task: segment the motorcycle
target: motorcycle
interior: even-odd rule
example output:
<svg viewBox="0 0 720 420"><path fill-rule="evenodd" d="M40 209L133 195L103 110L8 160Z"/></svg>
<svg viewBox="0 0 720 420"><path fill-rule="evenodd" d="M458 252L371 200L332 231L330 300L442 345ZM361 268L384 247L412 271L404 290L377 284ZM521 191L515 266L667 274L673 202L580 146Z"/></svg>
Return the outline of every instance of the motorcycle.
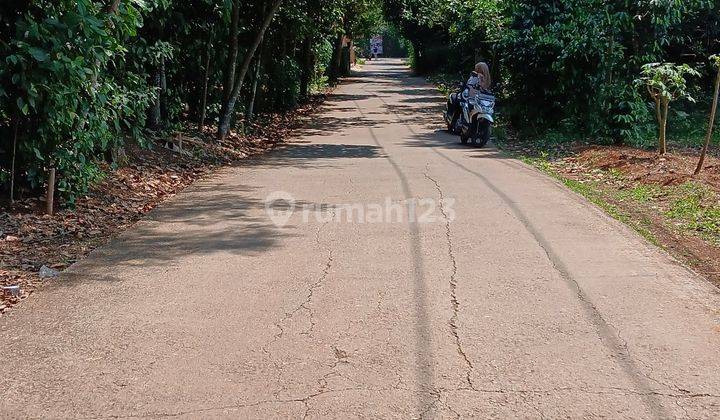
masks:
<svg viewBox="0 0 720 420"><path fill-rule="evenodd" d="M480 147L485 146L490 139L494 117L495 97L489 93L465 87L460 94L455 94L460 96L457 101L453 101L452 96L448 101L447 108L444 116L447 126L449 132L460 135L461 144L466 144L469 142ZM453 106L453 102L459 103Z"/></svg>

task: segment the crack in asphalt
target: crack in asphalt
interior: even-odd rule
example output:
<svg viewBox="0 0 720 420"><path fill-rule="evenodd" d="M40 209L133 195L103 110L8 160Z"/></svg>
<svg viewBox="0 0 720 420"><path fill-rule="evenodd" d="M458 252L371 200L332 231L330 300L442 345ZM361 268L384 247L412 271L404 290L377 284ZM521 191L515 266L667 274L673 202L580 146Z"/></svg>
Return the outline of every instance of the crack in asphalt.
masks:
<svg viewBox="0 0 720 420"><path fill-rule="evenodd" d="M219 410L225 410L249 408L273 404L301 403L306 406L306 416L309 411L309 403L314 399L322 395L349 392L385 392L400 391L413 392L411 388L393 386L376 388L370 387L349 387L334 389L329 389L326 382L316 391L304 396L286 398L264 399L249 403L228 404L174 412L160 412L120 415L83 417L83 419L126 418L175 417L179 416L206 413ZM452 389L442 388L430 393L435 398L420 413L419 418L425 415L438 404L442 404L450 411L457 415L458 413L448 404L442 401L443 394L461 391L468 391L477 393L496 394L511 394L546 395L563 392L576 392L594 395L608 395L621 396L644 395L634 390L615 387L609 387L596 390L583 388L565 387L558 387L545 389L474 389L462 388ZM652 393L658 396L672 398L720 398L720 395L710 394L694 394L690 395L682 394Z"/></svg>
<svg viewBox="0 0 720 420"><path fill-rule="evenodd" d="M304 335L310 335L314 329L316 324L315 319L315 313L310 305L312 302L315 290L323 284L328 276L333 262L333 252L331 248L328 252L328 257L325 266L321 275L316 282L312 284L308 290L308 295L306 300L300 306L309 312L310 320L310 326L308 330L300 333Z"/></svg>
<svg viewBox="0 0 720 420"><path fill-rule="evenodd" d="M328 247L328 256L321 274L315 282L308 286L306 299L290 312L285 314L282 319L274 324L278 331L269 342L261 347L262 351L273 364L277 373L277 378L279 383L282 375L283 368L273 356L269 348L282 338L285 334L285 330L283 324L294 317L299 311L304 310L308 311L309 317L310 327L305 331L300 332L301 335L310 335L316 325L314 311L310 305L316 289L320 287L324 282L329 274L333 261L333 252L332 248ZM322 231L335 217L335 209L333 208L331 217L318 227L315 234L315 240L318 245L322 244L320 237ZM282 386L272 394L277 398L279 394L286 389Z"/></svg>
<svg viewBox="0 0 720 420"><path fill-rule="evenodd" d="M438 181L429 175L429 164L426 164L426 169L424 176L433 183L439 195L439 208L442 215L443 216L448 253L452 268L449 280L450 298L453 312L449 322L450 331L454 338L457 352L463 360L466 366L466 378L467 385L471 388L475 388L472 380L473 364L463 347L459 332L458 321L460 304L457 293L457 274L458 268L454 250L451 228L451 221L449 216L445 207L445 198L444 193Z"/></svg>
<svg viewBox="0 0 720 420"><path fill-rule="evenodd" d="M665 418L669 417L662 406L651 398L657 395L641 377L660 384L660 382L638 369L628 349L627 343L621 336L620 331L606 320L592 301L588 299L576 279L571 276L561 259L553 252L551 246L517 206L514 201L492 183L483 175L466 167L435 148L430 148L434 153L461 169L473 175L479 179L508 206L514 216L533 237L546 256L553 268L560 276L574 291L579 301L585 309L586 314L597 330L598 337L612 353L616 355L620 365L632 382L644 392L639 394L648 397L644 401L647 408L657 418ZM365 91L380 99L389 112L395 115L397 121L404 125L412 134L418 134L379 94Z"/></svg>
<svg viewBox="0 0 720 420"><path fill-rule="evenodd" d="M296 313L303 309L307 310L310 315L311 328L302 334L309 334L315 326L314 317L314 312L310 306L315 290L321 286L328 276L333 260L333 250L328 247L328 256L322 272L319 278L309 286L305 300L289 313L286 313L284 317L274 325L281 331L276 334L271 342L267 344L264 348L273 344L284 335L285 330L282 326L283 323L293 318ZM317 245L321 245L320 237L322 230L335 218L335 211L333 208L332 216L317 228L315 237Z"/></svg>

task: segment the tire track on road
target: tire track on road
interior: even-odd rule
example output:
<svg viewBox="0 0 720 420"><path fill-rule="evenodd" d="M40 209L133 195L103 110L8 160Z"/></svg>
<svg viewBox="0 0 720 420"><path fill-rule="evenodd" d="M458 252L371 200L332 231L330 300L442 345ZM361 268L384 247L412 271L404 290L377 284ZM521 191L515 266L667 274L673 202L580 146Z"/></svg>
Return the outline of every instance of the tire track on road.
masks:
<svg viewBox="0 0 720 420"><path fill-rule="evenodd" d="M553 250L551 245L532 223L526 215L508 195L496 186L484 175L469 168L440 151L435 147L429 147L433 152L453 165L477 178L503 202L534 240L546 256L553 268L575 294L589 321L594 325L599 339L614 357L614 359L638 390L649 413L656 418L671 418L657 398L658 393L649 385L648 380L656 382L653 378L643 373L631 355L626 341L622 337L619 330L613 326L605 319L592 301L587 296L577 281L570 274L564 262ZM416 136L421 135L407 122L377 93L367 92L374 95L385 105L386 109L396 117L397 121L406 127L410 133Z"/></svg>
<svg viewBox="0 0 720 420"><path fill-rule="evenodd" d="M430 329L430 321L428 311L427 287L425 283L424 262L420 241L420 233L416 221L409 220L408 226L410 237L410 245L413 262L413 270L415 310L415 321L414 326L416 338L415 349L417 363L416 368L416 379L418 383L418 412L422 413L435 404L433 396L437 392L434 380L434 366L432 346L432 333ZM387 152L379 140L373 128L368 126L369 132L376 146L383 150L386 159L390 164L400 181L401 187L405 200L414 199L407 177L397 163ZM354 104L361 117L367 116L355 99Z"/></svg>

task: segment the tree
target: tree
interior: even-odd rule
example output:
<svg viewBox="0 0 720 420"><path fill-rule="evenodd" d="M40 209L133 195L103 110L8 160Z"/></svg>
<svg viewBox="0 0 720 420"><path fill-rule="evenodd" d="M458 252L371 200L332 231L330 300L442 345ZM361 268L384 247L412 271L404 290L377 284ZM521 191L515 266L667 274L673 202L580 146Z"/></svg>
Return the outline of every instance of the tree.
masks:
<svg viewBox="0 0 720 420"><path fill-rule="evenodd" d="M717 69L717 74L715 80L714 93L705 140L694 175L698 175L702 170L709 145L712 137L719 96L720 96L720 55L714 55L709 58Z"/></svg>
<svg viewBox="0 0 720 420"><path fill-rule="evenodd" d="M368 37L372 35L381 27L383 22L382 9L382 4L377 0L340 0L336 6L337 18L333 26L335 30L333 53L330 65L327 70L328 76L332 82L336 82L339 77L345 75L342 67L343 59L342 55L344 46L342 41L346 38L350 40L357 36L363 36Z"/></svg>
<svg viewBox="0 0 720 420"><path fill-rule="evenodd" d="M663 155L667 152L666 136L669 107L670 102L682 98L686 98L691 101L695 101L688 93L686 76L699 76L699 73L687 64L679 65L671 63L651 63L643 66L641 78L637 79L637 83L644 86L654 101L657 121L659 126L658 147L658 151L659 155Z"/></svg>
<svg viewBox="0 0 720 420"><path fill-rule="evenodd" d="M171 130L194 130L199 125L219 123L218 131L226 135L237 108L253 103L254 114L289 109L326 85L325 71L330 67L331 44L338 32L364 34L365 28L382 17L369 12L380 0L275 0L262 2L247 0L158 0L146 1L112 0L34 0L30 2L0 1L0 176L0 188L15 197L16 189L38 196L47 189L52 168L56 169L57 196L64 205L70 205L101 177L105 163L115 163L113 156L128 140L142 147ZM252 84L246 82L247 73L254 73ZM266 52L258 54L260 43Z"/></svg>
<svg viewBox="0 0 720 420"><path fill-rule="evenodd" d="M261 25L252 43L246 52L237 77L232 77L228 76L227 82L232 81L232 85L226 85L223 89L230 93L224 93L224 98L218 126L218 138L222 140L227 136L235 106L247 73L256 50L262 41L265 33L278 10L283 0L274 0ZM240 3L236 0L235 4Z"/></svg>
<svg viewBox="0 0 720 420"><path fill-rule="evenodd" d="M132 71L126 71L118 78L116 70L123 67L127 54L124 42L135 34L141 23L140 16L143 10L134 3L110 3L104 5L88 0L34 1L15 17L14 32L6 43L0 43L0 53L4 58L0 78L2 89L12 100L0 102L9 115L14 115L17 132L16 153L20 155L19 163L30 185L38 189L46 185L49 193L55 188L49 177L55 170L62 176L57 179L57 189L70 200L77 192L81 192L99 176L99 170L95 156L113 148L125 135L127 127L132 135L139 135L145 112L152 96L142 78Z"/></svg>

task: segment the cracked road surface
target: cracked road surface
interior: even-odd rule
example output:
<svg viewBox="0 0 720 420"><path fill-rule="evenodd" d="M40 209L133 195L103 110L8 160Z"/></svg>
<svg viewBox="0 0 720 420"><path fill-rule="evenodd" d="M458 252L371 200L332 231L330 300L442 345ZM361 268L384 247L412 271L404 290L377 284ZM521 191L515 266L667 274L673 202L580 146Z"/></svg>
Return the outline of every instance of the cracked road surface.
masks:
<svg viewBox="0 0 720 420"><path fill-rule="evenodd" d="M106 417L333 418L593 418L720 418L720 299L716 289L629 230L544 175L490 148L481 150L458 146L458 139L440 131L442 97L421 79L413 78L398 60L373 61L338 88L296 141L261 158L221 172L198 183L154 211L148 219L75 266L0 320L0 360L5 370L0 378L0 417L102 418ZM271 208L276 216L288 216L286 225L276 226L266 214L266 197L279 190L291 194L295 202L276 201Z"/></svg>

